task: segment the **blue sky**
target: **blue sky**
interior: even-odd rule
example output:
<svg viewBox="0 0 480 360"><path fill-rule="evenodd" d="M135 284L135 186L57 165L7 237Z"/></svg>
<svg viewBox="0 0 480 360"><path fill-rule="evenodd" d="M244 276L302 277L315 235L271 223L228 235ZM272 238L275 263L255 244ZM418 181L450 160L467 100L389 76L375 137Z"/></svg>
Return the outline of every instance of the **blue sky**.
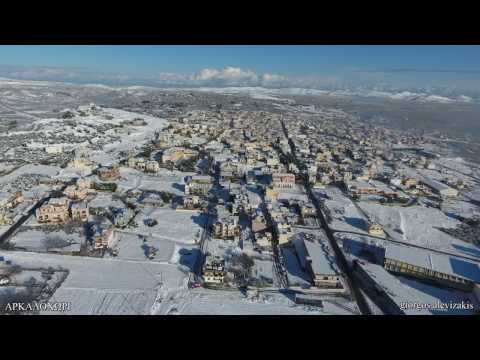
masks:
<svg viewBox="0 0 480 360"><path fill-rule="evenodd" d="M164 82L167 77L170 84L209 85L242 85L299 86L314 87L352 85L358 86L427 87L443 87L453 89L474 89L480 86L480 46L356 46L0 46L0 76L36 79L50 79L97 82L120 81L134 82L138 80ZM213 71L202 73L206 68ZM275 75L265 77L264 74Z"/></svg>

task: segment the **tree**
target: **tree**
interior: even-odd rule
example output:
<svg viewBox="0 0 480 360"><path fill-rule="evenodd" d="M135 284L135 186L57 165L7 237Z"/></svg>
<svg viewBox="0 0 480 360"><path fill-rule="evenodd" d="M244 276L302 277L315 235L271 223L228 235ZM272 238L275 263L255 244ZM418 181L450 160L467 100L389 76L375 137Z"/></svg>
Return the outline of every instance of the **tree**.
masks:
<svg viewBox="0 0 480 360"><path fill-rule="evenodd" d="M60 249L68 246L71 245L71 242L66 240L60 236L58 235L48 235L47 237L43 239L43 244L46 250L54 249L58 248Z"/></svg>

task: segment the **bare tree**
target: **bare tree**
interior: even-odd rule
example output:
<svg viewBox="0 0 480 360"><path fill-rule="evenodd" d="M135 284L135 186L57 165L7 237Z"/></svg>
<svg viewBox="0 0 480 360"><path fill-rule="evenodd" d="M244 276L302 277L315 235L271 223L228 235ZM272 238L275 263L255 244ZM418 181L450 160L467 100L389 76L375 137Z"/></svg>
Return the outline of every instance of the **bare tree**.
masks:
<svg viewBox="0 0 480 360"><path fill-rule="evenodd" d="M65 239L58 235L49 235L43 239L43 244L46 250L58 248L63 248L68 246L71 245L71 242Z"/></svg>

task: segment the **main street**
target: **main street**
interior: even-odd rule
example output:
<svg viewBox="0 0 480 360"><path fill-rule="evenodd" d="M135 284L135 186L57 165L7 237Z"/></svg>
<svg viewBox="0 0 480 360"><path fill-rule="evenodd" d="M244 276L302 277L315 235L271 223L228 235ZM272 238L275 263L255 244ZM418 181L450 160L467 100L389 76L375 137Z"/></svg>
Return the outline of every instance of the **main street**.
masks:
<svg viewBox="0 0 480 360"><path fill-rule="evenodd" d="M305 170L303 164L301 164L296 155L296 150L293 141L289 138L288 131L284 123L283 118L280 121L285 136L288 141L292 155L296 165L301 172L305 189L310 200L316 209L317 216L333 250L339 266L346 279L347 284L351 291L352 295L358 306L362 314L371 315L371 311L364 296L361 292L350 267L331 230L322 211L321 207L317 198L313 192L307 176L305 176Z"/></svg>

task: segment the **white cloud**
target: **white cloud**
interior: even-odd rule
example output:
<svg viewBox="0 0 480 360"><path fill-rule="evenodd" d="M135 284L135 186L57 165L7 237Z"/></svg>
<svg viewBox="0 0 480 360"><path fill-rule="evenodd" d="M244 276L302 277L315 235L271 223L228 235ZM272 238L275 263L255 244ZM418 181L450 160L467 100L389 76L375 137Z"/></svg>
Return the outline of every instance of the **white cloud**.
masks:
<svg viewBox="0 0 480 360"><path fill-rule="evenodd" d="M235 67L226 67L222 70L207 68L202 70L194 74L190 77L191 85L196 85L195 82L199 85L228 86L259 86L259 76L254 72L250 70L245 70Z"/></svg>

